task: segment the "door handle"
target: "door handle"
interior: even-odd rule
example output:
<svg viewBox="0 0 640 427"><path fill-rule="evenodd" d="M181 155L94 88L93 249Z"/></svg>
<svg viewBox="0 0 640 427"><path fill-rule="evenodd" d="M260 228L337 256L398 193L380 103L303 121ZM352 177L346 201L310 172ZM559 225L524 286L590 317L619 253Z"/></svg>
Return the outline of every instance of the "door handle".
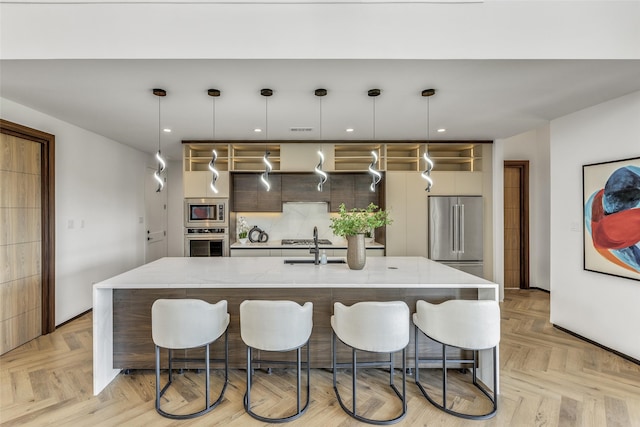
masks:
<svg viewBox="0 0 640 427"><path fill-rule="evenodd" d="M462 204L461 206L460 204L459 226L459 236L460 242L459 249L461 253L465 253L465 230L464 225L465 217L464 204Z"/></svg>
<svg viewBox="0 0 640 427"><path fill-rule="evenodd" d="M456 210L456 206L458 205L452 205L451 210L451 230L452 234L451 237L452 248L452 252L456 253L456 245L457 239L456 230L457 226L456 225L456 217L457 219Z"/></svg>

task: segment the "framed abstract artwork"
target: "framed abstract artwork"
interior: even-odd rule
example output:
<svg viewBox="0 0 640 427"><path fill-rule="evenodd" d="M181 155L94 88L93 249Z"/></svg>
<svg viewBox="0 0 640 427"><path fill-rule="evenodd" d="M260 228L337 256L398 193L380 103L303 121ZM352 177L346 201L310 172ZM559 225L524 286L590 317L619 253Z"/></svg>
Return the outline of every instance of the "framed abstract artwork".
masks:
<svg viewBox="0 0 640 427"><path fill-rule="evenodd" d="M584 270L640 280L640 157L607 162L583 165L583 203L584 225Z"/></svg>

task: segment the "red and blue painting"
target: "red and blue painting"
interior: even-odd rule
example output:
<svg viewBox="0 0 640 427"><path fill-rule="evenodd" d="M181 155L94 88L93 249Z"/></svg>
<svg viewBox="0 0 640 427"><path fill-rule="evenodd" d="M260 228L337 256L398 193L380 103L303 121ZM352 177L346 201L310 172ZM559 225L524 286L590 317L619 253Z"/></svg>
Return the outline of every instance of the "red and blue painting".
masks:
<svg viewBox="0 0 640 427"><path fill-rule="evenodd" d="M583 166L584 214L584 269L596 272L640 280L640 157L609 162L598 163Z"/></svg>

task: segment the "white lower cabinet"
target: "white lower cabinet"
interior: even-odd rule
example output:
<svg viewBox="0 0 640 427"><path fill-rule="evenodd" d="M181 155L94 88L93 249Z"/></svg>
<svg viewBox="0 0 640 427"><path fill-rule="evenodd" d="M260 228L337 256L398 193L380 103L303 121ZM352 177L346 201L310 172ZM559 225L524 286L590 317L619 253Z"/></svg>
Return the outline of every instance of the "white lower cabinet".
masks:
<svg viewBox="0 0 640 427"><path fill-rule="evenodd" d="M367 249L366 252L366 256L369 257L380 257L384 256L384 249L380 248L381 249ZM346 257L346 252L345 255Z"/></svg>
<svg viewBox="0 0 640 427"><path fill-rule="evenodd" d="M273 255L270 255L271 249L258 248L254 249L230 249L230 256L235 257L268 257ZM277 254L272 256L278 256Z"/></svg>
<svg viewBox="0 0 640 427"><path fill-rule="evenodd" d="M238 249L231 248L230 253L232 257L313 257L308 248L302 249L270 249L268 248ZM347 253L347 249L320 249L320 256L323 250L325 251L327 257L346 257ZM366 249L366 255L369 257L384 256L384 248Z"/></svg>

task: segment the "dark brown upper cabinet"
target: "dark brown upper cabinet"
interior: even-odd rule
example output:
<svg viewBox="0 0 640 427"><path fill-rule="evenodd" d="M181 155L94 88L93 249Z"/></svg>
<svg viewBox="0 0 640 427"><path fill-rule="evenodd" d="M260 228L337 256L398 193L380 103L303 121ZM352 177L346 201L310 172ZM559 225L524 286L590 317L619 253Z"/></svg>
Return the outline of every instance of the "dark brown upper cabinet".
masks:
<svg viewBox="0 0 640 427"><path fill-rule="evenodd" d="M331 193L331 178L324 183L322 192L318 191L317 187L319 182L319 176L314 173L286 173L282 175L282 202L329 202Z"/></svg>
<svg viewBox="0 0 640 427"><path fill-rule="evenodd" d="M269 175L269 181L271 185L270 191L266 191L265 187L260 183L260 173L234 173L232 176L232 210L238 212L282 212L282 188L281 175L273 173Z"/></svg>
<svg viewBox="0 0 640 427"><path fill-rule="evenodd" d="M273 173L269 175L272 188L268 193L260 182L260 173L232 172L231 179L232 210L236 212L282 212L282 202L324 202L329 203L330 211L337 212L341 203L345 203L346 209L361 208L366 208L371 202L383 208L384 178L376 187L376 191L370 192L371 176L365 172L339 172L329 173L329 179L324 184L322 192L317 191L319 177L312 172L288 173Z"/></svg>
<svg viewBox="0 0 640 427"><path fill-rule="evenodd" d="M330 174L331 188L330 211L337 212L341 203L344 203L347 210L355 208L366 208L371 202L378 206L382 207L382 193L384 186L384 174L382 179L378 184L374 192L370 191L371 179L371 175L365 172L359 173L338 173Z"/></svg>

